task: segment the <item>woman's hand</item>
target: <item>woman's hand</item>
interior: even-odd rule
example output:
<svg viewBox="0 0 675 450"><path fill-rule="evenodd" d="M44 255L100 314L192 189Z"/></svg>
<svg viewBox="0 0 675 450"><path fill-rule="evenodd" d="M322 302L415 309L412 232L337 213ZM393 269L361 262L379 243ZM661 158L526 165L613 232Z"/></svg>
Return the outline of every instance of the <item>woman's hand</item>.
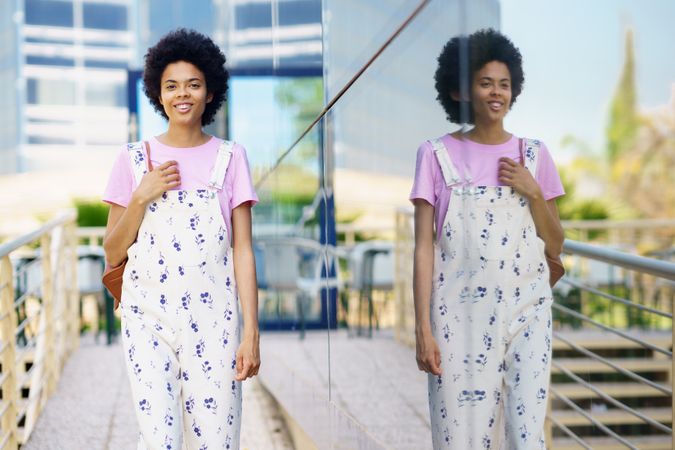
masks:
<svg viewBox="0 0 675 450"><path fill-rule="evenodd" d="M500 158L498 173L500 182L512 187L520 194L528 199L537 234L545 242L545 254L556 259L561 254L564 240L564 232L561 225L555 199L545 200L540 187L528 169L509 158Z"/></svg>
<svg viewBox="0 0 675 450"><path fill-rule="evenodd" d="M419 370L435 375L440 376L441 374L440 362L441 363L440 351L436 341L430 332L423 332L416 335L416 359Z"/></svg>
<svg viewBox="0 0 675 450"><path fill-rule="evenodd" d="M134 191L133 195L137 201L145 205L153 201L165 192L180 185L180 176L176 161L167 161L144 175L138 188Z"/></svg>
<svg viewBox="0 0 675 450"><path fill-rule="evenodd" d="M542 195L540 187L528 169L512 159L505 157L499 158L498 176L498 180L505 185L512 187L520 194L530 200L543 196Z"/></svg>
<svg viewBox="0 0 675 450"><path fill-rule="evenodd" d="M238 381L242 381L258 374L260 365L259 342L259 337L257 336L246 336L242 341L236 353L236 374L235 379Z"/></svg>

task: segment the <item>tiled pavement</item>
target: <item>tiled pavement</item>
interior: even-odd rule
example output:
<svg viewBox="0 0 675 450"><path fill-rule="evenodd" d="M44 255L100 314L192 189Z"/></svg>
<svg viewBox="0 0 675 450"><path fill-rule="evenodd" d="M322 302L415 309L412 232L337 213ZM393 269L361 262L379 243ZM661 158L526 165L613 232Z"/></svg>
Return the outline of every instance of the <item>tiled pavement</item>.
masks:
<svg viewBox="0 0 675 450"><path fill-rule="evenodd" d="M304 340L300 340L297 333L267 333L262 336L261 352L262 356L261 379L273 395L288 403L287 408L300 425L307 424L315 431L312 437L325 447L348 448L378 448L416 450L432 448L428 407L427 376L417 369L414 349L397 342L389 332L378 332L371 338L349 336L345 330L330 333L330 353L328 349L328 334L324 331L308 332ZM330 397L331 411L323 416L324 406ZM357 433L349 432L345 426L359 428Z"/></svg>
<svg viewBox="0 0 675 450"><path fill-rule="evenodd" d="M138 430L132 404L129 384L125 371L123 353L119 344L109 346L98 344L89 336L83 336L80 347L69 359L60 378L56 393L50 398L23 450L132 450L136 448ZM244 396L241 449L285 450L294 448L278 409L274 401L256 379L244 382Z"/></svg>

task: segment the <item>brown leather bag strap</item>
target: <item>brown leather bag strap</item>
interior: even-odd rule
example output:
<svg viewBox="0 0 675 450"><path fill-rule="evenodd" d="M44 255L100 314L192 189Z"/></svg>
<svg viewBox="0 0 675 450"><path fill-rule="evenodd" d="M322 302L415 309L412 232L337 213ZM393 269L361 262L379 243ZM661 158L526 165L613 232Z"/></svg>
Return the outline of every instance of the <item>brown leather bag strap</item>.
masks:
<svg viewBox="0 0 675 450"><path fill-rule="evenodd" d="M147 158L148 170L151 171L153 170L152 161L151 163L150 147L148 141L143 141L146 149Z"/></svg>

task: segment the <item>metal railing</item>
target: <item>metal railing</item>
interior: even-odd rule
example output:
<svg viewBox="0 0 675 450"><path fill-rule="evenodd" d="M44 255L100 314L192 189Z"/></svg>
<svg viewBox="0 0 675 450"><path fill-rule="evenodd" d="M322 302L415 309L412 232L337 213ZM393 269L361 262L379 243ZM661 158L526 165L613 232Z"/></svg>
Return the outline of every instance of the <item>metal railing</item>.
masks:
<svg viewBox="0 0 675 450"><path fill-rule="evenodd" d="M79 292L77 280L77 256L76 211L69 211L36 230L0 245L0 350L2 399L0 403L0 448L16 449L28 439L48 399L55 391L61 371L68 357L79 345L80 316L79 311Z"/></svg>
<svg viewBox="0 0 675 450"><path fill-rule="evenodd" d="M603 448L644 448L646 438L665 438L660 441L653 439L648 443L655 448L672 448L672 418L675 413L675 401L672 396L675 367L672 351L675 346L675 332L672 325L673 303L675 299L675 264L574 241L567 239L564 246L565 264L568 272L555 289L557 300L554 304L554 351L565 351L596 365L596 370L568 364L575 358L552 358L552 368L559 380L564 378L568 383L552 383L546 433L549 444L554 448L567 438L564 448L571 444L583 448L595 448L601 440ZM395 292L398 312L396 330L397 339L414 346L414 314L412 294L412 266L414 242L412 209L407 208L398 210L396 217L395 276ZM649 328L632 326L630 322L617 325L607 318L606 307L601 314L588 307L601 302L618 305L630 316L635 314L655 316L658 320L648 320ZM641 386L649 392L644 399L655 397L656 408L636 406L637 402L626 401L620 385L600 382L589 375L595 370L606 374L617 383L628 383L636 389ZM600 399L602 410L616 413L611 419L584 407L590 399ZM638 352L647 356L640 359L614 357L625 348L634 354ZM569 386L585 390L586 394L567 395L562 391ZM624 423L641 429L631 434L616 426ZM587 281L590 270L610 274ZM577 305L565 304L564 300L575 295L581 299ZM601 353L606 349L597 337L607 342L611 357ZM665 380L657 380L659 371L666 373ZM574 328L565 324L570 319L577 322ZM671 400L667 407L662 407L667 397ZM576 227L583 228L583 224L575 223Z"/></svg>

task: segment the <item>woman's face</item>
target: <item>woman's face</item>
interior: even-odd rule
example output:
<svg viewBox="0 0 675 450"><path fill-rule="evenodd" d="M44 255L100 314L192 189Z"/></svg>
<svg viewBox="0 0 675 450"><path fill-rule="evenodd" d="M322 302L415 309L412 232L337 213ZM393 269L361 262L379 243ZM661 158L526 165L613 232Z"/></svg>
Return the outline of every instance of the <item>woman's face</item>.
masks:
<svg viewBox="0 0 675 450"><path fill-rule="evenodd" d="M508 68L504 63L496 61L491 61L483 66L481 69L474 73L472 84L472 105L476 123L502 121L509 110L512 96L511 85L511 76Z"/></svg>
<svg viewBox="0 0 675 450"><path fill-rule="evenodd" d="M201 127L201 118L204 112L206 104L212 100L212 94L207 94L206 81L204 75L195 65L184 61L177 61L166 66L161 78L160 102L163 106L171 124L192 125L197 124Z"/></svg>

